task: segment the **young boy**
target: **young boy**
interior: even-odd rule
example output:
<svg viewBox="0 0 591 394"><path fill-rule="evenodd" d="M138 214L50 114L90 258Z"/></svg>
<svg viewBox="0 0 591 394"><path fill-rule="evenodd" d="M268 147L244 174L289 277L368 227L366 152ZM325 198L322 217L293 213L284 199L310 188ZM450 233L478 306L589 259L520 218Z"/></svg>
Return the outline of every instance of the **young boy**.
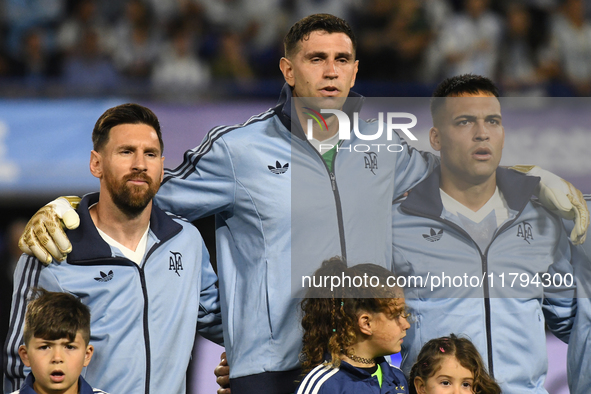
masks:
<svg viewBox="0 0 591 394"><path fill-rule="evenodd" d="M24 364L31 368L31 372L27 377L21 389L12 393L31 394L95 394L106 393L101 390L94 389L80 376L82 369L88 365L92 357L94 349L89 343L90 335L90 313L89 308L73 295L66 293L49 292L43 289L37 289L33 295L37 297L29 303L25 316L24 339L25 344L19 347L19 354Z"/></svg>

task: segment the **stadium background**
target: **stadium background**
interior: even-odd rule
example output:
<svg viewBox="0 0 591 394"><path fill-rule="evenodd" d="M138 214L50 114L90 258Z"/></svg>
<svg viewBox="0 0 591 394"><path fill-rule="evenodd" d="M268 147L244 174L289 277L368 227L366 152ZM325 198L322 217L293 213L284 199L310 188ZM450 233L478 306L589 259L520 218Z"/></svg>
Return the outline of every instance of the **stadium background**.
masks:
<svg viewBox="0 0 591 394"><path fill-rule="evenodd" d="M9 308L11 270L17 257L12 236L39 206L61 194L80 194L97 189L99 183L87 173L91 130L98 116L108 107L132 100L148 106L157 113L164 129L166 167L179 165L184 151L199 144L207 130L217 125L240 123L274 105L283 82L277 66L282 52L281 39L291 24L307 14L326 11L349 20L359 38L360 69L355 90L364 95L376 97L428 97L436 84L445 76L467 71L490 76L501 86L503 96L525 97L519 101L537 107L549 104L541 97L578 97L572 110L547 118L535 116L517 116L514 138L506 143L504 163L536 163L572 181L585 192L591 192L590 162L583 160L590 146L588 122L584 114L591 85L591 5L581 0L526 0L522 1L446 0L103 0L0 0L0 247L2 338ZM199 340L193 370L205 372L204 377L193 375L191 393L214 392L213 366L220 351ZM551 367L555 376L548 384L549 392L559 393L564 383L564 346L549 348ZM211 218L197 222L210 246L213 241ZM417 127L418 147L426 150L426 128ZM568 106L565 98L552 102Z"/></svg>

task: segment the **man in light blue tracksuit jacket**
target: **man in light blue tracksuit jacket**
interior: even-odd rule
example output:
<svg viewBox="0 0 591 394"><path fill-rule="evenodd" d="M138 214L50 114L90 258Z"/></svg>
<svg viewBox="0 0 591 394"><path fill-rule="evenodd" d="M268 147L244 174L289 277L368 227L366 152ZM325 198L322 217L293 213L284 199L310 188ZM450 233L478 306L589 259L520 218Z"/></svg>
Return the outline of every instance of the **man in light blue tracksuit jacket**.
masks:
<svg viewBox="0 0 591 394"><path fill-rule="evenodd" d="M506 393L545 393L544 384L547 367L545 324L562 340L568 340L576 305L574 298L574 282L569 241L560 219L531 199L540 179L498 167L504 141L504 131L496 87L486 78L470 75L464 75L445 80L435 92L432 107L434 126L430 132L431 146L441 153L441 165L435 172L413 189L405 199L393 205L393 271L397 276L420 278L407 288L407 304L416 320L407 333L402 349L402 369L408 373L421 348L428 340L453 333L468 336L481 353L491 373Z"/></svg>
<svg viewBox="0 0 591 394"><path fill-rule="evenodd" d="M95 149L91 155L91 172L101 180L101 192L84 196L77 209L81 222L78 229L67 231L74 248L65 262L54 261L46 267L34 257L23 255L17 264L9 334L6 341L7 355L4 384L4 393L21 388L29 369L22 364L17 350L23 339L23 321L31 288L37 287L74 294L91 309L91 343L95 349L93 362L81 373L85 380L112 393L158 394L162 393L183 394L186 389L186 375L196 332L218 343L222 343L221 315L215 274L209 261L209 256L199 233L192 224L166 213L150 202L158 189L162 175L162 147L158 121L151 111L134 103L108 109L97 123L93 137ZM94 135L107 134L105 144L95 141ZM122 228L124 237L116 230Z"/></svg>
<svg viewBox="0 0 591 394"><path fill-rule="evenodd" d="M155 200L159 207L192 220L211 214L216 214L217 256L224 329L224 343L228 353L232 393L292 393L295 387L291 384L299 375L299 356L302 335L298 311L299 299L293 298L289 288L298 283L291 271L309 262L316 266L305 267L301 273L312 273L322 260L335 256L345 256L350 265L368 261L385 266L391 261L391 202L425 177L435 165L437 159L411 148L394 133L393 140L387 141L385 136L371 143L398 144L404 148L398 153L374 150L377 168L366 167L366 154L350 149L355 144L366 143L355 136L341 143L341 148L329 162L308 141L292 109L293 92L306 86L299 78L294 88L286 84L282 90L278 105L241 125L215 128L209 132L200 146L186 153L183 164L173 171L167 171L161 188ZM350 113L358 110L363 99L352 91L343 111ZM345 33L324 33L321 37L311 35L305 44L313 44L325 38L347 39ZM376 134L378 123L360 121L359 128L362 135ZM341 86L342 70L336 78L326 70L323 84ZM336 57L342 56L336 49L321 46L314 49ZM314 30L331 29L321 21ZM334 17L325 18L338 25L345 23ZM322 18L312 16L305 23Z"/></svg>

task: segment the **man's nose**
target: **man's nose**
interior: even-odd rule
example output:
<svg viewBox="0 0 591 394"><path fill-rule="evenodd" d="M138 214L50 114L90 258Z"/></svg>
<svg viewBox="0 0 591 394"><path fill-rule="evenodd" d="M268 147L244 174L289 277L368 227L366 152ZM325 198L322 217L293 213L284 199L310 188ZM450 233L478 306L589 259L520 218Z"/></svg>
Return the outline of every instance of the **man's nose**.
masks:
<svg viewBox="0 0 591 394"><path fill-rule="evenodd" d="M146 171L147 169L146 159L144 155L142 154L139 154L135 155L134 160L132 164L133 169L137 171Z"/></svg>
<svg viewBox="0 0 591 394"><path fill-rule="evenodd" d="M336 65L336 61L334 60L328 59L330 60L327 60L325 69L324 73L325 77L330 78L337 78L338 76L338 70Z"/></svg>
<svg viewBox="0 0 591 394"><path fill-rule="evenodd" d="M490 133L485 122L486 121L479 121L481 120L477 121L474 127L475 127L475 139L479 141L484 141L489 139L490 137Z"/></svg>

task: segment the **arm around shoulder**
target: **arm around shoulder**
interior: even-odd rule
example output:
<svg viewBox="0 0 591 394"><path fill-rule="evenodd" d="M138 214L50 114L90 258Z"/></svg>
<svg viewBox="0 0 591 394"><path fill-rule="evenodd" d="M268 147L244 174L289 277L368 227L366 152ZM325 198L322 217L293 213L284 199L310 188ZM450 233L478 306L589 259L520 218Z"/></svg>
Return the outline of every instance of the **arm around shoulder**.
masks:
<svg viewBox="0 0 591 394"><path fill-rule="evenodd" d="M185 152L183 163L173 170L166 169L161 187L155 198L156 204L162 209L185 218L191 221L223 211L228 211L233 208L236 184L235 176L230 151L220 135L214 139L209 139L209 133L202 144L196 148Z"/></svg>

